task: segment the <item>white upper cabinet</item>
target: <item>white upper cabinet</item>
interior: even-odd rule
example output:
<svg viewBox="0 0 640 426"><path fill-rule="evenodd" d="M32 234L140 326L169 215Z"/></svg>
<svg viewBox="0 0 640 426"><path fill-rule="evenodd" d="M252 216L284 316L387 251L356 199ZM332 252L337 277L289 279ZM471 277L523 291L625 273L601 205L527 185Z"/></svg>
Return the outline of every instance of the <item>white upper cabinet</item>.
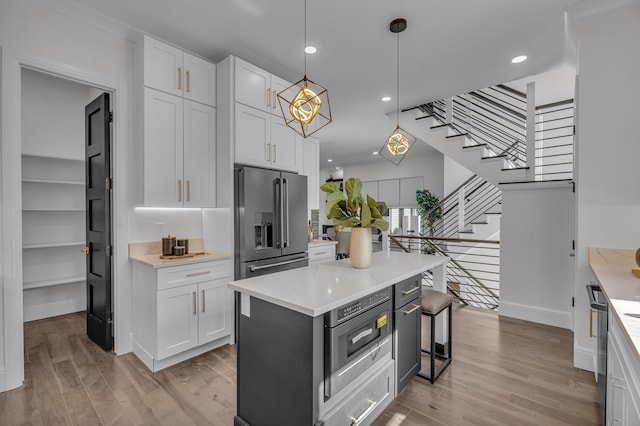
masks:
<svg viewBox="0 0 640 426"><path fill-rule="evenodd" d="M370 196L377 201L382 201L379 199L378 188L378 181L369 181L365 182L362 182L362 188L361 193L363 196L368 195Z"/></svg>
<svg viewBox="0 0 640 426"><path fill-rule="evenodd" d="M291 83L239 58L235 58L235 101L257 109L277 115L281 115L281 111L277 99L277 94L291 85Z"/></svg>
<svg viewBox="0 0 640 426"><path fill-rule="evenodd" d="M400 179L400 184L399 205L402 207L417 207L416 194L416 190L423 189L424 187L424 179L421 175L420 177L404 178Z"/></svg>
<svg viewBox="0 0 640 426"><path fill-rule="evenodd" d="M379 198L375 201L382 201L386 203L388 207L396 207L400 206L399 201L399 179L389 179L387 180L382 180L378 181L378 194Z"/></svg>
<svg viewBox="0 0 640 426"><path fill-rule="evenodd" d="M264 111L246 106L240 103L236 103L235 108L235 138L237 142L235 144L235 162L265 167L269 166L271 158L271 132L270 128L271 118L270 114Z"/></svg>
<svg viewBox="0 0 640 426"><path fill-rule="evenodd" d="M216 73L215 64L206 61L188 53L147 36L143 36L144 47L144 85L153 88L211 106L215 106L216 95L215 91Z"/></svg>
<svg viewBox="0 0 640 426"><path fill-rule="evenodd" d="M139 126L137 134L139 141L136 145L138 184L136 197L138 205L153 207L216 207L216 111L214 107L216 98L216 66L181 50L144 35L136 47L134 60L136 81L135 94L136 105L134 122Z"/></svg>

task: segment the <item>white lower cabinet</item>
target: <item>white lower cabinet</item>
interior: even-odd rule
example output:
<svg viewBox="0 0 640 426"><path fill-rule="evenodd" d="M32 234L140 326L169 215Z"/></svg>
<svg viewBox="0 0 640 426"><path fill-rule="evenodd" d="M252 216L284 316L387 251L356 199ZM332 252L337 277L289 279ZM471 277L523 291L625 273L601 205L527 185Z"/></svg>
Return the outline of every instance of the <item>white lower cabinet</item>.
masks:
<svg viewBox="0 0 640 426"><path fill-rule="evenodd" d="M232 260L227 259L219 261L213 261L156 269L134 261L134 352L152 371L156 371L221 345L233 342L233 292L227 288L227 283L232 280Z"/></svg>
<svg viewBox="0 0 640 426"><path fill-rule="evenodd" d="M331 262L336 260L336 244L328 244L326 245L315 246L313 245L309 245L308 252L309 262L309 266L316 264Z"/></svg>
<svg viewBox="0 0 640 426"><path fill-rule="evenodd" d="M629 345L614 314L610 310L607 355L607 389L606 412L606 426L627 425L640 425L640 377L638 369L640 368L635 351Z"/></svg>

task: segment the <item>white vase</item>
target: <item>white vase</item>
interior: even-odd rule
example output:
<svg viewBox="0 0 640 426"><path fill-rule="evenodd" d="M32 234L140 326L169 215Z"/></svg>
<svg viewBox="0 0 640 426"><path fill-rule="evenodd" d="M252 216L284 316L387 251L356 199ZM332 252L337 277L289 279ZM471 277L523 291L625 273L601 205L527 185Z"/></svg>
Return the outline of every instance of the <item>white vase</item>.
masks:
<svg viewBox="0 0 640 426"><path fill-rule="evenodd" d="M370 227L362 228L351 228L350 245L349 256L353 267L361 269L370 267L372 256L372 233Z"/></svg>

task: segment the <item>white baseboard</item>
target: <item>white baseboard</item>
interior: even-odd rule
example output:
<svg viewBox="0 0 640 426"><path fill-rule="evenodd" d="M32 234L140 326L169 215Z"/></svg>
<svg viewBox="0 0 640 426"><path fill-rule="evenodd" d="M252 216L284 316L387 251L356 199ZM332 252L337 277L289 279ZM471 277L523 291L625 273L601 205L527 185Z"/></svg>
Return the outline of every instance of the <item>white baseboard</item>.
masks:
<svg viewBox="0 0 640 426"><path fill-rule="evenodd" d="M80 299L72 299L49 303L31 306L25 306L24 308L23 321L26 322L56 316L82 311L86 309L86 298Z"/></svg>
<svg viewBox="0 0 640 426"><path fill-rule="evenodd" d="M574 359L573 367L583 369L589 371L595 371L595 355L592 350L586 348L578 347L574 347L573 355Z"/></svg>
<svg viewBox="0 0 640 426"><path fill-rule="evenodd" d="M503 316L515 318L538 323L572 330L572 313L563 311L547 309L534 306L511 303L500 301L499 315Z"/></svg>

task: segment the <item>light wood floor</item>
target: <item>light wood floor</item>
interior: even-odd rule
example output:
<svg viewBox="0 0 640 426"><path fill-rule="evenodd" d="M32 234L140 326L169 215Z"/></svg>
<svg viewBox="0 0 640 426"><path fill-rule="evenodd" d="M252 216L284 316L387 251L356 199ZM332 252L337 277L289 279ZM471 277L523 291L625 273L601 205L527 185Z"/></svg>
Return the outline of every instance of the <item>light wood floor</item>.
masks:
<svg viewBox="0 0 640 426"><path fill-rule="evenodd" d="M235 346L227 346L154 374L150 373L132 353L119 357L104 352L85 336L84 313L25 323L25 384L21 388L0 394L0 425L45 424L99 424L232 425L235 411ZM375 425L548 425L598 425L600 419L593 373L572 368L573 334L566 330L498 317L494 314L457 307L454 311L454 330L453 363L434 385L416 377L377 421Z"/></svg>

